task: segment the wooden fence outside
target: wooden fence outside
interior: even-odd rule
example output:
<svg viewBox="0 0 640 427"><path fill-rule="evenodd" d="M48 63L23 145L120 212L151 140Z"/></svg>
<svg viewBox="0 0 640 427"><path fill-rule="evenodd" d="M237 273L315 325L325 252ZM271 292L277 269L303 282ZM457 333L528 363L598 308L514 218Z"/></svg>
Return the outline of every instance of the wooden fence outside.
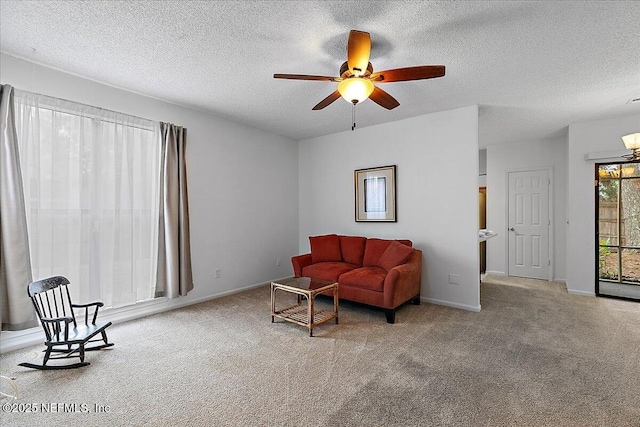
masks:
<svg viewBox="0 0 640 427"><path fill-rule="evenodd" d="M617 202L605 202L601 200L599 203L599 239L601 243L605 240L608 240L612 244L617 244L618 230L618 209ZM621 221L621 233L623 241L621 243L623 246L626 234L625 222L623 218Z"/></svg>

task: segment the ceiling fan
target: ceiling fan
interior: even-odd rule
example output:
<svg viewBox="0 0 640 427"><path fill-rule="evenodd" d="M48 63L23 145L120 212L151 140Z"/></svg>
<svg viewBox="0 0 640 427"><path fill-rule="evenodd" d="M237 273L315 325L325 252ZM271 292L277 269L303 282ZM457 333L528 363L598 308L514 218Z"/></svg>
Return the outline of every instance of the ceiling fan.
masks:
<svg viewBox="0 0 640 427"><path fill-rule="evenodd" d="M351 30L349 35L347 49L347 61L342 64L339 77L291 74L274 74L274 78L285 79L338 82L337 90L314 106L312 110L320 110L326 107L342 96L347 101L355 105L369 98L380 106L390 110L399 106L399 102L387 92L378 87L373 83L387 83L435 78L445 76L445 65L429 65L400 68L377 72L373 73L373 65L369 62L371 47L370 33L356 30Z"/></svg>

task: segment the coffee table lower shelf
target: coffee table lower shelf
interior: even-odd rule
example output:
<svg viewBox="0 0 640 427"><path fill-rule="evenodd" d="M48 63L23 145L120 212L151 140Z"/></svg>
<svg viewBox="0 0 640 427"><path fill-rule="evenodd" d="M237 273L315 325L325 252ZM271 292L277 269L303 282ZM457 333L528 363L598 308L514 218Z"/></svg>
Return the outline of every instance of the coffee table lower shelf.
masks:
<svg viewBox="0 0 640 427"><path fill-rule="evenodd" d="M296 323L303 326L309 326L309 320L308 309L302 305L298 306L298 305L282 310L273 315L276 317ZM336 318L335 314L332 312L324 310L314 312L313 325L315 326Z"/></svg>

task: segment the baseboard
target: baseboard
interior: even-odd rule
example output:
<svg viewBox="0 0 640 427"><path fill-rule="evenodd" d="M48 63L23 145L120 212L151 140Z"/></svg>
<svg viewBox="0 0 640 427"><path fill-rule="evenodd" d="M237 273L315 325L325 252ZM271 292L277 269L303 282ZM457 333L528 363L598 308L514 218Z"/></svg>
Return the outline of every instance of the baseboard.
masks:
<svg viewBox="0 0 640 427"><path fill-rule="evenodd" d="M475 306L457 303L449 301L434 299L433 298L421 297L420 300L424 302L460 309L470 311L477 312L481 312L481 305Z"/></svg>
<svg viewBox="0 0 640 427"><path fill-rule="evenodd" d="M492 274L490 275L503 276L507 276L506 272L500 271L487 271L486 270L485 275ZM552 281L566 284L566 279L564 278L553 278ZM542 280L547 280L545 279L539 279Z"/></svg>
<svg viewBox="0 0 640 427"><path fill-rule="evenodd" d="M503 271L490 271L488 270L484 273L487 274L488 274L500 276L506 276L506 273Z"/></svg>
<svg viewBox="0 0 640 427"><path fill-rule="evenodd" d="M8 353L8 352L31 346L40 343L44 343L45 339L44 333L41 327L36 327L20 331L5 331L1 332L0 347L0 354Z"/></svg>
<svg viewBox="0 0 640 427"><path fill-rule="evenodd" d="M196 299L176 298L177 299L159 298L129 306L107 310L99 313L99 319L106 322L110 321L115 324L124 322L184 307L231 295L263 286L271 282L266 282L251 285L202 297ZM45 337L41 327L36 327L21 331L3 331L0 336L0 355L5 353L45 342ZM283 278L272 279L276 281L292 277L288 276Z"/></svg>
<svg viewBox="0 0 640 427"><path fill-rule="evenodd" d="M571 289L567 288L567 292L570 294L582 296L588 296L595 297L595 292L586 291L580 290Z"/></svg>

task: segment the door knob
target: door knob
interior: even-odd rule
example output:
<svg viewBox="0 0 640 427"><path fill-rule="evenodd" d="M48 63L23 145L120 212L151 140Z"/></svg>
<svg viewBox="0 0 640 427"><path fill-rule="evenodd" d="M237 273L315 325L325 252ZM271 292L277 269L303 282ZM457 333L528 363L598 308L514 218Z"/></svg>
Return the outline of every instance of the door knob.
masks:
<svg viewBox="0 0 640 427"><path fill-rule="evenodd" d="M515 231L515 228L512 227L508 230L512 231Z"/></svg>

